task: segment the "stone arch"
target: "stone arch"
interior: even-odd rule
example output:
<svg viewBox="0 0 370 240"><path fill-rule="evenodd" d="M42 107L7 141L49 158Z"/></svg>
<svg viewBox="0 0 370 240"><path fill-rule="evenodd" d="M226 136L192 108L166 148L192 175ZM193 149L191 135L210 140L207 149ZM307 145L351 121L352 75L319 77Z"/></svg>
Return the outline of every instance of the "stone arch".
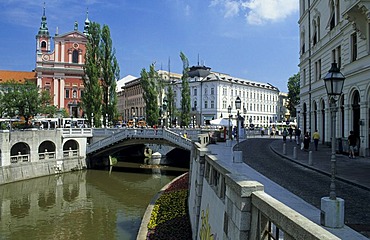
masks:
<svg viewBox="0 0 370 240"><path fill-rule="evenodd" d="M69 140L65 142L63 146L63 156L66 157L78 156L79 154L79 145L77 141L75 140Z"/></svg>
<svg viewBox="0 0 370 240"><path fill-rule="evenodd" d="M313 101L313 111L314 115L313 124L313 129L310 130L316 131L314 130L318 129L318 109L317 102L315 101Z"/></svg>
<svg viewBox="0 0 370 240"><path fill-rule="evenodd" d="M73 150L77 150L79 149L79 145L77 141L75 140L69 140L65 142L63 146L63 151L70 150L70 149Z"/></svg>
<svg viewBox="0 0 370 240"><path fill-rule="evenodd" d="M307 131L307 113L308 115L307 108L307 104L305 103L303 103L303 133L306 133Z"/></svg>
<svg viewBox="0 0 370 240"><path fill-rule="evenodd" d="M45 141L44 141L39 145L38 152L39 160L50 159L54 159L56 156L56 147L54 143L54 142L47 140Z"/></svg>
<svg viewBox="0 0 370 240"><path fill-rule="evenodd" d="M48 141L44 141L40 144L38 149L38 153L53 152L57 151L56 150L56 147L54 143L55 142L50 141L46 140Z"/></svg>
<svg viewBox="0 0 370 240"><path fill-rule="evenodd" d="M350 111L350 113L349 130L353 130L355 134L357 137L360 136L360 128L359 124L361 113L360 108L360 104L361 100L360 97L360 93L358 89L353 89L350 93L348 101L349 101Z"/></svg>
<svg viewBox="0 0 370 240"><path fill-rule="evenodd" d="M11 147L10 155L12 164L13 163L16 163L21 161L24 162L30 161L30 148L28 144L24 142L19 142L15 144Z"/></svg>

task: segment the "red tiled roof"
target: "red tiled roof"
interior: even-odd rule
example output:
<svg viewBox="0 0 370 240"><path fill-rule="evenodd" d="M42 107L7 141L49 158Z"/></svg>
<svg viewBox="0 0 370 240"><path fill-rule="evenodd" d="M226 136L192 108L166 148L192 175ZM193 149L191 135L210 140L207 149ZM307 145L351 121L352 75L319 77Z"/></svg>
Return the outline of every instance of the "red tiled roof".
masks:
<svg viewBox="0 0 370 240"><path fill-rule="evenodd" d="M16 71L0 70L0 83L3 83L12 80L14 80L18 82L23 82L26 80L36 80L36 72Z"/></svg>

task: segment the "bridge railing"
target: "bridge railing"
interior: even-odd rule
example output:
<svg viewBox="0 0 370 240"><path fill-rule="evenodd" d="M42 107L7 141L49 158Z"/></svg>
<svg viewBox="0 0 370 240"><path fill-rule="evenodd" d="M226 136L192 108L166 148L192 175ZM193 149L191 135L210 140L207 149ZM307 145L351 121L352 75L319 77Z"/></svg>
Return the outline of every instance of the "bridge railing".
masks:
<svg viewBox="0 0 370 240"><path fill-rule="evenodd" d="M161 129L150 129L142 128L144 129L138 128L132 128L128 129L123 129L112 131L110 136L103 139L92 144L87 147L87 153L93 152L99 149L112 144L118 141L120 141L124 139L135 138L149 138L153 139L158 138L158 139L163 138L163 130ZM94 129L94 133L95 135L95 131Z"/></svg>
<svg viewBox="0 0 370 240"><path fill-rule="evenodd" d="M163 137L168 141L176 143L180 146L186 149L187 149L191 150L193 145L192 139L186 138L170 130L165 129L163 132Z"/></svg>
<svg viewBox="0 0 370 240"><path fill-rule="evenodd" d="M56 152L47 152L47 151L43 153L39 153L39 160L45 160L52 159L56 159Z"/></svg>
<svg viewBox="0 0 370 240"><path fill-rule="evenodd" d="M192 147L192 142L191 140L180 135L176 133L166 129L141 128L131 128L127 129L123 129L112 131L110 136L98 141L93 143L87 147L87 153L90 153L115 143L124 139L140 138L147 139L145 138L156 139L164 139L173 143L179 146L190 150ZM95 129L94 132L95 135Z"/></svg>
<svg viewBox="0 0 370 240"><path fill-rule="evenodd" d="M22 154L18 153L20 154L12 156L10 158L10 162L13 164L23 162L29 162L30 156L30 154Z"/></svg>
<svg viewBox="0 0 370 240"><path fill-rule="evenodd" d="M63 153L63 157L66 158L73 157L77 157L78 155L78 150L74 149L76 150L64 150Z"/></svg>
<svg viewBox="0 0 370 240"><path fill-rule="evenodd" d="M88 136L92 136L93 132L94 131L90 128L62 128L62 131L63 135L72 135L77 136L75 135Z"/></svg>

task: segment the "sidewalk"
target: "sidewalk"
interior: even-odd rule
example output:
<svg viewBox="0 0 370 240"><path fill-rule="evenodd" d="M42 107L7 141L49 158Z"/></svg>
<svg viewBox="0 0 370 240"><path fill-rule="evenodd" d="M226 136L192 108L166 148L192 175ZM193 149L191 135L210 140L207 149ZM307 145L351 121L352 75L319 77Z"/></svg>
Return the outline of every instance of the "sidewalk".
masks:
<svg viewBox="0 0 370 240"><path fill-rule="evenodd" d="M300 145L297 145L293 138L292 142L290 142L289 137L286 142L286 154L283 154L283 141L281 137L281 140L274 141L270 144L270 148L277 154L301 165L322 173L331 176L331 148L325 145L319 144L318 151L315 151L313 142L310 143L309 151L312 151L312 165L309 165L309 153L300 149ZM370 157L357 157L354 159L350 159L348 155L336 154L336 179L352 184L364 189L370 190ZM296 159L293 158L294 147L296 150Z"/></svg>
<svg viewBox="0 0 370 240"><path fill-rule="evenodd" d="M243 163L232 163L233 156L232 147L226 146L226 143L218 143L216 144L211 144L207 146L211 153L217 157L218 161L222 162L225 167L231 172L247 176L251 179L259 182L264 185L264 191L276 199L304 216L319 225L320 225L320 210L305 201L261 174L248 165ZM342 239L367 239L366 237L345 225L343 228L328 228L324 227L325 229ZM277 141L273 141L269 147L278 154L282 154L283 143L282 138L276 137ZM326 147L325 155L323 151L323 159L327 154L328 158L328 169L330 169L330 148ZM292 142L291 147L292 153L294 146ZM308 153L306 153L308 160ZM291 158L293 155L291 152ZM290 155L286 155L287 158ZM303 159L302 157L297 159Z"/></svg>

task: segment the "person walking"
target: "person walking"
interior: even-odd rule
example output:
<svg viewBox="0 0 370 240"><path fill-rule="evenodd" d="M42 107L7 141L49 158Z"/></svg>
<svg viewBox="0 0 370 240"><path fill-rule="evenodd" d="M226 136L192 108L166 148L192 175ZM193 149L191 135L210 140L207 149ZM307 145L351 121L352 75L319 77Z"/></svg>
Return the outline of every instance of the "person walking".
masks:
<svg viewBox="0 0 370 240"><path fill-rule="evenodd" d="M349 152L349 158L353 158L353 159L355 158L355 154L354 150L356 146L357 142L356 136L354 135L354 131L350 131L350 135L348 136Z"/></svg>
<svg viewBox="0 0 370 240"><path fill-rule="evenodd" d="M304 136L304 142L303 140L304 147L304 151L308 151L309 150L310 138L309 132L306 132Z"/></svg>
<svg viewBox="0 0 370 240"><path fill-rule="evenodd" d="M301 145L300 144L301 131L300 128L296 128L295 131L295 136L297 145Z"/></svg>
<svg viewBox="0 0 370 240"><path fill-rule="evenodd" d="M284 144L286 142L286 138L288 134L288 132L286 128L285 127L282 133L283 139Z"/></svg>
<svg viewBox="0 0 370 240"><path fill-rule="evenodd" d="M317 129L316 129L314 133L313 132L313 137L315 149L316 152L318 149L318 145L320 137L320 135Z"/></svg>
<svg viewBox="0 0 370 240"><path fill-rule="evenodd" d="M289 135L290 139L290 142L292 142L293 129L291 125L288 130Z"/></svg>

